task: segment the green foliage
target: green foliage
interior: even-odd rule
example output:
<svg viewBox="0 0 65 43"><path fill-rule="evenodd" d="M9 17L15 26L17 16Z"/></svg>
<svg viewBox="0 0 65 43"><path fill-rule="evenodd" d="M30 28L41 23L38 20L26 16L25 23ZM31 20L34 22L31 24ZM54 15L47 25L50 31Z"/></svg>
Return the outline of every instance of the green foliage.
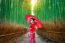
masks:
<svg viewBox="0 0 65 43"><path fill-rule="evenodd" d="M9 22L11 23L22 24L25 26L29 26L28 25L25 19L25 15L30 14L31 14L31 6L30 2L32 1L26 0L0 0L0 21ZM65 14L64 16L65 12L65 0L39 0L39 3L36 4L34 8L34 13L36 17L37 17L44 22L45 21L52 21L63 20L64 22Z"/></svg>

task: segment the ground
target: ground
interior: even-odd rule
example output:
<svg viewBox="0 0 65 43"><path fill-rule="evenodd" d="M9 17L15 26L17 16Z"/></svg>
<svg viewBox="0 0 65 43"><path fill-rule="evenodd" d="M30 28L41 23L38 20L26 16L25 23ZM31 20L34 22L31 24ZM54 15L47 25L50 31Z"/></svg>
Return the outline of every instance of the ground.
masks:
<svg viewBox="0 0 65 43"><path fill-rule="evenodd" d="M23 34L23 38L21 35L21 37L17 37L12 39L9 41L7 42L10 43L29 43L29 37L27 32L24 36ZM36 35L35 41L36 39L36 43L46 43L46 41L42 41L38 35L36 33L35 37Z"/></svg>

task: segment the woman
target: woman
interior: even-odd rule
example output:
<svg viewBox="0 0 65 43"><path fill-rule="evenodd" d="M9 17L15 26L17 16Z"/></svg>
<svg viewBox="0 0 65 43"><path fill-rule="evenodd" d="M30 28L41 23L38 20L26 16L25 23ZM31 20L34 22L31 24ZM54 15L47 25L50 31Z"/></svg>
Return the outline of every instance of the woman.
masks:
<svg viewBox="0 0 65 43"><path fill-rule="evenodd" d="M35 43L35 32L37 29L38 28L42 28L42 22L38 19L35 17L31 15L26 15L26 19L27 21L30 25L29 35L30 43Z"/></svg>

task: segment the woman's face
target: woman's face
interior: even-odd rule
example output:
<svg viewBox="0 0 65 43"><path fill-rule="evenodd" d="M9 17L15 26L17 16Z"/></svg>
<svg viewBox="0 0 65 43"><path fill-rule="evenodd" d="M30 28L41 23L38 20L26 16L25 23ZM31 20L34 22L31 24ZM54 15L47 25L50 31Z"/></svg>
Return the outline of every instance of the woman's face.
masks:
<svg viewBox="0 0 65 43"><path fill-rule="evenodd" d="M32 24L34 24L36 21L37 20L31 19L30 22Z"/></svg>

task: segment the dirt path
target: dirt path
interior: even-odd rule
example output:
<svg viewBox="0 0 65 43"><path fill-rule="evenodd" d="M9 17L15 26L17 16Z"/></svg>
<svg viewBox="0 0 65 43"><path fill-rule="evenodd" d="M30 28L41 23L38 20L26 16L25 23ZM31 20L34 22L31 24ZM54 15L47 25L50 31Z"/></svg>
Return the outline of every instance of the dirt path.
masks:
<svg viewBox="0 0 65 43"><path fill-rule="evenodd" d="M9 41L7 42L10 43L29 43L29 38L28 33L24 35L22 36L24 37L20 36L22 37L17 37L12 39ZM36 39L36 43L46 43L46 42L41 40L37 34L34 36L36 36L35 41Z"/></svg>

